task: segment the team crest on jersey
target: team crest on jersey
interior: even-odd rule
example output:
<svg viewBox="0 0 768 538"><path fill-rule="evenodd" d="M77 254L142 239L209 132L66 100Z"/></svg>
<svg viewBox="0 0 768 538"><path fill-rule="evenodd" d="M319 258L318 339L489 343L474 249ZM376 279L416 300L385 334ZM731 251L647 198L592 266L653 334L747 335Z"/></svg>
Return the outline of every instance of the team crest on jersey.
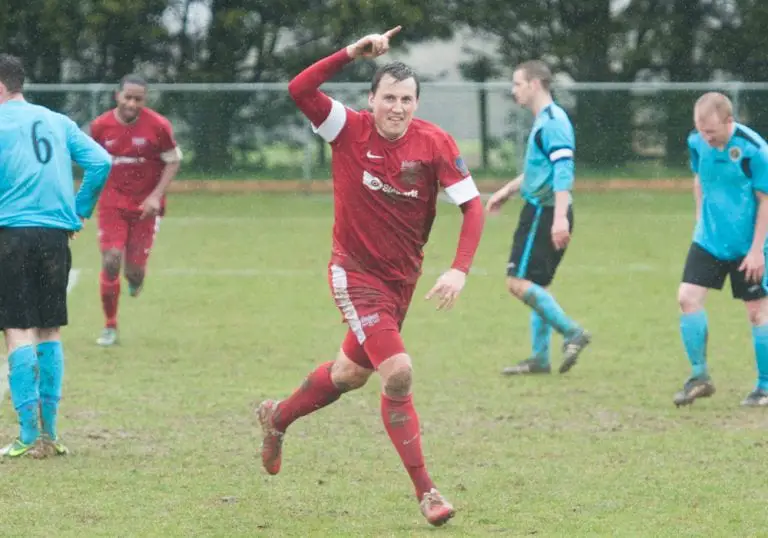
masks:
<svg viewBox="0 0 768 538"><path fill-rule="evenodd" d="M133 145L137 146L141 146L145 145L147 141L146 138L140 137L133 137L132 140Z"/></svg>
<svg viewBox="0 0 768 538"><path fill-rule="evenodd" d="M455 165L457 169L461 174L465 176L469 174L469 171L467 166L465 162L461 156L459 156L455 161Z"/></svg>
<svg viewBox="0 0 768 538"><path fill-rule="evenodd" d="M421 175L422 163L419 161L402 161L401 166L401 172L400 176L402 181L407 184L412 185L417 183Z"/></svg>
<svg viewBox="0 0 768 538"><path fill-rule="evenodd" d="M731 147L728 152L729 154L730 159L735 162L737 161L741 158L742 154L741 149L738 147Z"/></svg>

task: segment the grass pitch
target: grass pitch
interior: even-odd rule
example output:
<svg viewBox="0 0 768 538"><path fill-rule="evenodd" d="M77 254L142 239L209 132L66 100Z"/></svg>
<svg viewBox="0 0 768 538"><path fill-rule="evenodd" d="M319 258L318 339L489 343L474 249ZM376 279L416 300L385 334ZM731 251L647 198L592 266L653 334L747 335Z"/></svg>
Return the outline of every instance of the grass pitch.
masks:
<svg viewBox="0 0 768 538"><path fill-rule="evenodd" d="M693 202L689 195L656 193L577 194L575 236L552 289L565 309L594 333L593 342L570 374L514 379L499 376L500 369L529 355L528 311L504 292L504 270L520 203L512 201L503 216L489 219L472 275L456 308L448 313L438 312L422 297L453 257L461 216L450 204L441 204L422 277L403 335L415 364L415 401L422 423L427 464L442 492L458 507L457 517L442 529L432 530L420 516L408 478L380 423L378 380L292 426L286 437L282 474L270 478L261 469L257 453L260 440L251 420L252 406L265 397L286 397L318 362L333 359L345 329L331 300L325 273L329 250L332 203L329 197L191 194L174 196L159 232L144 293L139 299L129 298L125 284L120 307L121 345L108 350L94 345L102 324L98 287L99 260L93 220L73 245L74 265L81 272L70 297L71 325L63 332L67 361L60 430L74 453L68 458L3 462L0 525L6 536L220 536L319 537L458 536L671 536L760 536L768 525L765 469L767 410L738 407L756 377L745 309L725 293L710 295L710 363L718 394L687 409L675 409L671 397L689 374L678 332L676 291L693 224ZM16 434L15 417L7 395L0 408L0 435L9 440Z"/></svg>

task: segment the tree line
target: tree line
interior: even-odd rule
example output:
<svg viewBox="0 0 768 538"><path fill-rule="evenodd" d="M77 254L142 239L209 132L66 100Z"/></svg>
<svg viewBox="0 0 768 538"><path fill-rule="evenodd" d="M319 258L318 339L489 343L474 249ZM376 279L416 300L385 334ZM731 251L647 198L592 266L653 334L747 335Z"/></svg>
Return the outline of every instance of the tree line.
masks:
<svg viewBox="0 0 768 538"><path fill-rule="evenodd" d="M467 80L492 80L526 58L544 58L554 70L578 81L709 81L719 79L750 81L768 81L764 28L768 27L768 3L757 0L542 0L522 2L503 0L184 0L6 0L0 4L0 49L21 56L34 83L115 82L125 74L136 70L156 82L279 82L288 80L309 63L360 36L398 24L405 28L393 46L404 48L427 39L447 39L463 29L488 38L491 48L470 51L471 59L460 67ZM662 127L657 134L668 164L684 161L686 126L690 126L692 95L680 91L653 102L635 100L624 92L582 92L572 112L578 136L580 161L595 166L617 166L631 159L636 124L644 114L656 117ZM197 167L218 169L237 158L238 147L280 135L288 120L300 121L287 96L232 94L225 99L216 94L199 94L183 100L170 93L162 105L186 118ZM754 127L768 133L768 95L750 91L742 100L740 109ZM376 66L360 61L334 80L367 80ZM38 98L56 109L63 106L66 95L45 93ZM241 135L254 125L258 130L246 141Z"/></svg>

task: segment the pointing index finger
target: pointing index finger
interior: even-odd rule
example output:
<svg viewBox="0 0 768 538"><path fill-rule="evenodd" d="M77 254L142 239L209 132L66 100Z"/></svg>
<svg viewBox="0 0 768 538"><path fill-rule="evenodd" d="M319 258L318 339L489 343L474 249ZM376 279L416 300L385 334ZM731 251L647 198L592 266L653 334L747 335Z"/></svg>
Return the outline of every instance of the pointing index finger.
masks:
<svg viewBox="0 0 768 538"><path fill-rule="evenodd" d="M383 34L385 38L390 38L395 35L402 29L402 25L399 25L389 30Z"/></svg>

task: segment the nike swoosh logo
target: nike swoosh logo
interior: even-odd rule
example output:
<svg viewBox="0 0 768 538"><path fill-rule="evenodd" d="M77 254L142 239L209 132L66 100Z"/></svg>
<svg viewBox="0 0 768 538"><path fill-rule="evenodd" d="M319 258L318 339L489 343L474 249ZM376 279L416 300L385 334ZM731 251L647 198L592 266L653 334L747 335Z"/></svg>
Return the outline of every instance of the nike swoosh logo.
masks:
<svg viewBox="0 0 768 538"><path fill-rule="evenodd" d="M384 157L373 154L369 151L368 151L366 155L368 159L381 159Z"/></svg>
<svg viewBox="0 0 768 538"><path fill-rule="evenodd" d="M419 437L418 433L417 435L416 435L412 438L408 440L405 440L401 443L404 445L408 445L413 442L417 440Z"/></svg>

